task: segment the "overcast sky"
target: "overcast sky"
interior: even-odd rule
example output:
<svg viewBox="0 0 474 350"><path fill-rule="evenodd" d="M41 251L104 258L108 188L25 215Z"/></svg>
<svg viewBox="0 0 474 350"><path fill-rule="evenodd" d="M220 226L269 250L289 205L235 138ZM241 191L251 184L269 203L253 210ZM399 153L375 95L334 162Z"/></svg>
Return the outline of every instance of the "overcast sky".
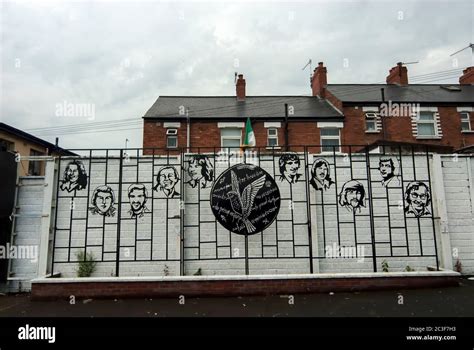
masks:
<svg viewBox="0 0 474 350"><path fill-rule="evenodd" d="M472 1L308 1L287 3L274 1L234 2L81 1L72 3L59 1L1 1L1 121L24 130L136 118L140 118L160 95L235 95L234 72L244 73L247 83L247 95L310 95L309 70L301 70L311 57L314 66L322 60L328 68L328 83L371 83L384 81L389 69L397 62L420 61L408 66L409 76L456 69L472 65L471 49L466 50L455 56L457 63L449 55L474 41L474 6ZM61 147L69 148L93 148L123 147L128 137L128 147L142 147L141 120L133 124L125 124L128 131L113 131L114 125L109 132L72 134L31 133L52 142L59 135ZM88 116L67 116L57 110L66 103L87 104L94 108L94 120ZM449 79L419 82L457 83L459 78L453 75Z"/></svg>

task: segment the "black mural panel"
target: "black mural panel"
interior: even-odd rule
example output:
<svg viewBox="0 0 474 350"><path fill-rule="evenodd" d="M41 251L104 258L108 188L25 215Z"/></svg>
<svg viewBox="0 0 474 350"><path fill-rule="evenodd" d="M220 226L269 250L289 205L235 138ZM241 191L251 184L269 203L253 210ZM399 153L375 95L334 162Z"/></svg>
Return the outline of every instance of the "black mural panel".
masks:
<svg viewBox="0 0 474 350"><path fill-rule="evenodd" d="M232 232L243 235L251 235L262 231L273 223L279 212L281 199L279 189L271 175L258 166L247 164L238 164L228 169L221 174L214 185L211 191L211 206L213 213L220 224Z"/></svg>

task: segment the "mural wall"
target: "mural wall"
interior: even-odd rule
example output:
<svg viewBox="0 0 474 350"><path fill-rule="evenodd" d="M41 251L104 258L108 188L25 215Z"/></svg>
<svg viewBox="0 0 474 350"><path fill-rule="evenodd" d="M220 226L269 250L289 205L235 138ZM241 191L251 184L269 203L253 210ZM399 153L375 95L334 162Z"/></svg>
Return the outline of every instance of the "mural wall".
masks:
<svg viewBox="0 0 474 350"><path fill-rule="evenodd" d="M427 266L437 266L437 239L435 229L429 156L425 154L400 155L358 154L347 155L282 152L257 155L252 153L237 159L226 154L191 154L166 156L60 158L57 192L58 203L56 217L52 268L64 276L75 276L78 251L88 251L98 262L96 276L146 276L207 274L211 275L382 271L382 266L389 266L390 271L401 271L405 269L426 270Z"/></svg>

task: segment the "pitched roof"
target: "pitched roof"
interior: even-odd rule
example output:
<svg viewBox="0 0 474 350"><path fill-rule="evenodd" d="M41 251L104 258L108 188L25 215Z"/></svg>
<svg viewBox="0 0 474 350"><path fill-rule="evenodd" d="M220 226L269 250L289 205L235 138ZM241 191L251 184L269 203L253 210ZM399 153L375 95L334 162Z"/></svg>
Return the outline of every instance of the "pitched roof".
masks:
<svg viewBox="0 0 474 350"><path fill-rule="evenodd" d="M199 119L226 119L257 118L268 119L285 117L285 103L293 107L294 114L288 116L291 118L308 118L321 119L342 120L343 116L325 100L310 96L247 96L245 101L237 101L236 96L195 96L191 97L183 96L160 96L152 106L146 113L143 118L164 118L169 119L186 118L185 109L189 109L189 117ZM181 111L180 115L180 106L182 106Z"/></svg>
<svg viewBox="0 0 474 350"><path fill-rule="evenodd" d="M57 146L53 144L35 136L13 127L7 124L0 122L0 131L3 131L7 133L15 135L21 138L40 145L46 148L51 152L57 152L65 155L69 155L76 156L77 154Z"/></svg>
<svg viewBox="0 0 474 350"><path fill-rule="evenodd" d="M343 102L352 103L370 102L377 103L382 102L381 88L384 88L385 101L400 102L442 104L442 103L453 104L457 104L474 105L474 85L438 84L411 84L402 86L393 84L328 84L327 89L336 97Z"/></svg>

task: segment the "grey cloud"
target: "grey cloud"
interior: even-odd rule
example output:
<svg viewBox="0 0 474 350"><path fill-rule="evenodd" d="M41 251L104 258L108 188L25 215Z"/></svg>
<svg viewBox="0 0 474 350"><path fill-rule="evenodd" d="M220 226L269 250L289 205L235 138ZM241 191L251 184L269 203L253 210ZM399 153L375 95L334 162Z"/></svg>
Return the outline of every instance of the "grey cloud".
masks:
<svg viewBox="0 0 474 350"><path fill-rule="evenodd" d="M22 129L83 123L85 119L63 118L54 115L55 105L65 100L77 103L93 103L96 107L96 122L141 117L159 95L233 95L235 91L233 83L235 70L246 75L248 94L283 94L310 95L309 72L301 70L309 58L313 58L313 68L321 59L328 68L329 83L366 83L383 81L390 67L400 60L420 60L420 64L409 66L409 76L454 68L449 54L473 41L472 3L468 1L444 2L393 2L389 1L333 2L312 2L284 3L277 2L233 3L101 2L54 3L50 6L31 3L4 3L2 13L2 83L1 112L2 120ZM140 147L142 130L60 136L63 147L124 147L125 137L131 140L130 146ZM459 67L472 65L470 53L466 51L457 56ZM55 134L43 137L53 142ZM21 67L15 67L16 58L21 60ZM457 77L443 82L457 82ZM399 20L399 10L403 15L403 20ZM239 67L233 66L237 58Z"/></svg>

